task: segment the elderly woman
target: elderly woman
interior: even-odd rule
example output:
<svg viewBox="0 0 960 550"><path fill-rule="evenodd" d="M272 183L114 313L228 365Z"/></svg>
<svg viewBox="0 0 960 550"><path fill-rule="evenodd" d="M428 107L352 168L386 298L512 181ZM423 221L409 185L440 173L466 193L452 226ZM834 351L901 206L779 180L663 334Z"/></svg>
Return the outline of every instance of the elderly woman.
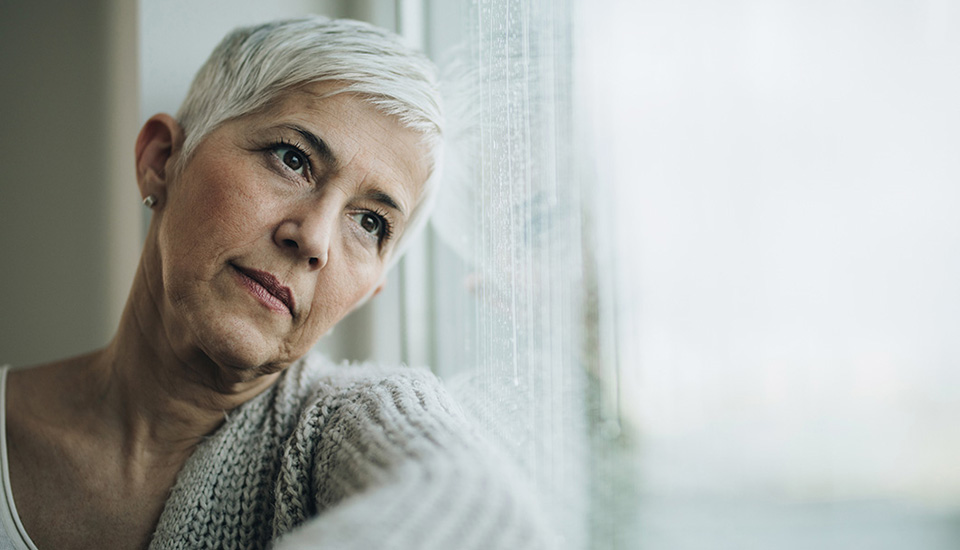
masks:
<svg viewBox="0 0 960 550"><path fill-rule="evenodd" d="M32 368L0 371L3 489L0 505L0 549L135 548L264 548L279 541L277 548L526 548L547 545L536 512L507 470L496 462L432 375L418 370L328 365L309 350L343 316L382 289L387 268L398 258L405 241L424 220L432 192L440 137L440 115L431 64L390 34L359 22L306 18L241 29L227 36L200 70L176 119L158 114L145 123L135 144L137 185L153 214L136 277L115 337L103 350Z"/></svg>

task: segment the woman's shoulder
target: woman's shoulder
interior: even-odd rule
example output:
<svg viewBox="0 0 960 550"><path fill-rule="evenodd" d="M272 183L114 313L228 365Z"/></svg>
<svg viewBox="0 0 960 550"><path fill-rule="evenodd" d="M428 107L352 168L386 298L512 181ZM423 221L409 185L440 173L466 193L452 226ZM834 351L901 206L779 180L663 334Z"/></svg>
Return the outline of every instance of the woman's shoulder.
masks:
<svg viewBox="0 0 960 550"><path fill-rule="evenodd" d="M426 368L380 364L368 362L345 362L336 364L320 355L308 355L290 374L308 395L307 407L350 409L358 413L362 410L370 414L392 414L402 417L432 413L461 418L462 413L438 377Z"/></svg>
<svg viewBox="0 0 960 550"><path fill-rule="evenodd" d="M385 464L446 452L472 442L476 434L472 425L438 378L427 369L402 366L388 366L370 363L350 363L334 364L321 357L308 357L287 375L302 385L300 393L304 395L293 435L290 441L301 460L319 460L329 464L336 457L364 462L371 456Z"/></svg>
<svg viewBox="0 0 960 550"><path fill-rule="evenodd" d="M282 475L277 494L298 496L284 503L279 532L285 534L314 514L319 514L306 528L292 534L283 548L313 548L308 542L321 535L334 548L548 548L545 523L525 479L504 456L494 450L472 421L468 420L437 377L425 369L359 364L341 366L321 377L315 398L305 410L294 436L289 440L283 463L288 475ZM302 484L307 477L291 473L309 471L312 482L307 499Z"/></svg>
<svg viewBox="0 0 960 550"><path fill-rule="evenodd" d="M317 390L334 390L340 392L362 391L363 388L385 384L394 384L429 387L439 391L443 387L440 381L428 368L399 365L388 365L372 362L353 362L345 361L336 363L319 353L311 353L304 357L299 363L295 376L314 385Z"/></svg>

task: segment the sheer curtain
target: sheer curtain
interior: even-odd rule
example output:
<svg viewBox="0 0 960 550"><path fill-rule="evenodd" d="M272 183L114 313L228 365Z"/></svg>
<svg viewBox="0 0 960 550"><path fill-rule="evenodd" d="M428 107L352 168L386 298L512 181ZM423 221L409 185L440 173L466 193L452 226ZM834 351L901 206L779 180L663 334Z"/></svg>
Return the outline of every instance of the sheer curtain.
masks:
<svg viewBox="0 0 960 550"><path fill-rule="evenodd" d="M430 241L433 361L446 376L461 379L465 399L535 475L571 548L808 548L947 549L960 545L960 430L960 339L960 223L960 106L960 8L951 2L649 1L480 0L427 3L428 46L447 69L454 128L445 190Z"/></svg>
<svg viewBox="0 0 960 550"><path fill-rule="evenodd" d="M429 11L432 32L430 43L446 73L450 140L445 167L444 189L435 212L433 232L436 354L434 364L460 387L461 398L534 475L546 495L571 547L585 545L585 504L588 485L586 478L585 380L580 358L582 273L579 190L571 131L571 21L567 2L432 2Z"/></svg>

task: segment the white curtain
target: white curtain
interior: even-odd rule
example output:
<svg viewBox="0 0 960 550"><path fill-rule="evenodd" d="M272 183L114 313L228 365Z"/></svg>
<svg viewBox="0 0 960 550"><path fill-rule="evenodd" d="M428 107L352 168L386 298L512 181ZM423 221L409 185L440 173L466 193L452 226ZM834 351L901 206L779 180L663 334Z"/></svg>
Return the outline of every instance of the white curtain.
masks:
<svg viewBox="0 0 960 550"><path fill-rule="evenodd" d="M719 548L944 549L960 546L960 351L960 223L960 6L952 2L697 1L467 0L428 4L429 45L454 83L450 99L454 131L445 194L439 205L431 243L434 361L448 377L461 372L466 399L536 475L571 548L715 549Z"/></svg>
<svg viewBox="0 0 960 550"><path fill-rule="evenodd" d="M483 1L431 4L432 43L445 70L451 138L445 165L444 189L434 217L436 329L436 365L447 378L459 379L461 398L534 475L571 548L586 544L586 478L585 379L580 357L582 272L579 191L571 132L571 46L569 6L566 2L519 2Z"/></svg>

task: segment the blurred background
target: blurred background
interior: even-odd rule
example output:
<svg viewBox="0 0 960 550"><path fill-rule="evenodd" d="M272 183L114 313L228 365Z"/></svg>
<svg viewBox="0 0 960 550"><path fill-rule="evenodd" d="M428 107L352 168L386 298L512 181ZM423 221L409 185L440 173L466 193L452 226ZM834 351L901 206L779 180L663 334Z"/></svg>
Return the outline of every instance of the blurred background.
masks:
<svg viewBox="0 0 960 550"><path fill-rule="evenodd" d="M431 227L393 273L384 294L348 318L318 345L334 358L428 365L446 379L467 410L531 473L569 549L956 549L960 545L960 222L960 3L954 1L664 0L292 0L274 1L98 0L67 2L7 0L0 5L0 312L0 362L22 366L95 349L111 337L133 275L149 212L140 205L133 171L133 141L150 114L176 111L197 68L228 29L306 12L362 19L397 31L436 60L443 70L449 123L444 186Z"/></svg>

